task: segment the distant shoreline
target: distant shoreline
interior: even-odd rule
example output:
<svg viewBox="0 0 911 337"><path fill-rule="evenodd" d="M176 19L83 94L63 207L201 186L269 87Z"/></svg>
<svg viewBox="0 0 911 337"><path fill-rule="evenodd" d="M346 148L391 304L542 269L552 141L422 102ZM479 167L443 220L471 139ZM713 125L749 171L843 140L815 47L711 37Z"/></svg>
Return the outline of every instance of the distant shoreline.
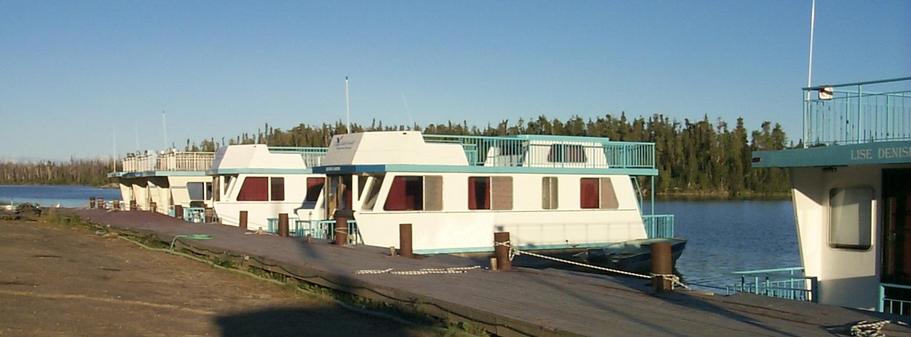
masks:
<svg viewBox="0 0 911 337"><path fill-rule="evenodd" d="M656 200L663 201L723 201L746 200L766 200L770 201L785 200L789 200L791 196L790 192L761 193L749 192L736 195L732 195L726 192L714 192L695 191L691 192L682 192L656 193Z"/></svg>

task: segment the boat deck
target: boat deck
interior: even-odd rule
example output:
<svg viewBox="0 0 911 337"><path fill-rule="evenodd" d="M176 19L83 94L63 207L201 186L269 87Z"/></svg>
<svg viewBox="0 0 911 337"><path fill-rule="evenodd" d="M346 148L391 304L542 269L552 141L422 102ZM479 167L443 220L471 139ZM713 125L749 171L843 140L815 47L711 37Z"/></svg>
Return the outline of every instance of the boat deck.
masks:
<svg viewBox="0 0 911 337"><path fill-rule="evenodd" d="M651 293L647 280L633 279L549 269L543 270L517 268L511 272L494 272L481 268L460 274L404 275L381 274L355 275L355 271L393 268L397 270L415 270L423 268L458 267L476 265L474 260L451 256L438 256L416 259L388 256L388 250L376 247L356 246L340 247L321 241L306 242L302 239L250 234L235 227L207 224L192 224L162 215L145 212L116 212L82 209L68 211L90 222L109 226L114 231L136 235L152 235L169 244L176 235L205 233L212 236L211 240L178 240L183 248L213 258L228 256L235 257L247 264L333 289L457 322L469 323L501 336L558 335L741 336L849 336L850 325L862 320L897 319L897 317L837 307L748 295L721 296L695 291L686 291L657 295ZM911 336L911 328L890 323L884 330L888 336Z"/></svg>

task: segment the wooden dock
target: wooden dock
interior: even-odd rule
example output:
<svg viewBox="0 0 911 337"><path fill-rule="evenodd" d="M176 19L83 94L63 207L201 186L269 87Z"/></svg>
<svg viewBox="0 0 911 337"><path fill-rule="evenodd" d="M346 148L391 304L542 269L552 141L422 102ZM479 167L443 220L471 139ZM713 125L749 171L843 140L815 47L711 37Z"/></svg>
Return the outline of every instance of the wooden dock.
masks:
<svg viewBox="0 0 911 337"><path fill-rule="evenodd" d="M182 248L213 259L229 259L332 289L412 311L416 311L453 322L466 322L499 336L647 336L850 336L850 327L861 320L901 319L894 316L830 306L749 295L720 296L696 291L680 291L668 294L652 294L647 280L624 278L548 269L544 270L517 268L510 272L495 272L478 268L461 274L405 275L381 274L355 274L360 270L392 269L406 271L428 268L460 267L477 265L477 261L453 256L438 256L415 259L388 256L388 249L362 246L336 246L323 241L306 242L302 239L252 234L234 227L211 224L191 224L163 215L146 212L116 212L101 210L72 210L67 212L93 223L109 226L112 231L138 236L152 236L168 244L178 235L209 233L211 240L177 240ZM911 336L909 326L892 323L882 329L889 336Z"/></svg>

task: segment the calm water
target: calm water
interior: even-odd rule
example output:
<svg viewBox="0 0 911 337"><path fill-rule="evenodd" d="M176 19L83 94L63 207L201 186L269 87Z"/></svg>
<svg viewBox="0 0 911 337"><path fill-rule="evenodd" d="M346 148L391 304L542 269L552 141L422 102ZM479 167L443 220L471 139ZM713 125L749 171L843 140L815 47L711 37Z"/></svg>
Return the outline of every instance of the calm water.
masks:
<svg viewBox="0 0 911 337"><path fill-rule="evenodd" d="M790 201L666 201L656 203L656 212L675 214L677 234L688 239L687 247L676 266L688 282L722 285L738 280L729 272L742 270L800 266L792 206ZM18 186L0 185L0 203L12 199L15 203L28 202L51 206L58 203L65 207L86 207L89 197L102 197L106 200L120 199L119 190L80 186Z"/></svg>
<svg viewBox="0 0 911 337"><path fill-rule="evenodd" d="M89 197L101 197L107 200L118 200L122 198L118 189L101 188L85 186L42 186L20 185L0 185L0 202L5 203L11 201L14 203L36 203L43 206L53 206L59 203L62 207L87 207Z"/></svg>
<svg viewBox="0 0 911 337"><path fill-rule="evenodd" d="M675 214L677 234L688 239L687 247L677 264L678 270L688 282L720 285L729 283L740 279L729 274L733 271L800 266L793 209L790 200L784 201L673 201L656 203L656 213L666 213Z"/></svg>

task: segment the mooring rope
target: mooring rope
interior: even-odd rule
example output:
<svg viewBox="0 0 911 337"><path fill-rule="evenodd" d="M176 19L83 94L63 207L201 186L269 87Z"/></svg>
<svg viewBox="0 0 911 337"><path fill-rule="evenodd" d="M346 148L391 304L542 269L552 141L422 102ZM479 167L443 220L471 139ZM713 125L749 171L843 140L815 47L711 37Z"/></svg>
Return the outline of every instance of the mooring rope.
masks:
<svg viewBox="0 0 911 337"><path fill-rule="evenodd" d="M482 268L479 266L467 266L465 267L457 267L435 268L423 268L415 270L395 270L392 268L372 270L359 270L354 273L357 275L368 275L383 274L402 275L411 276L437 274L457 274L466 273L467 271Z"/></svg>
<svg viewBox="0 0 911 337"><path fill-rule="evenodd" d="M880 330L886 325L892 321L884 320L876 322L872 322L863 320L865 321L860 321L852 326L850 332L851 336L860 337L885 337L885 333Z"/></svg>
<svg viewBox="0 0 911 337"><path fill-rule="evenodd" d="M647 275L616 269L593 265L554 257L530 252L517 249L510 244L510 240L503 242L495 242L495 246L505 246L509 248L509 260L512 261L515 256L526 255L562 263L613 273L647 279L652 279L655 275L665 280L669 280L672 284L672 286L678 285L686 289L690 289L686 285L681 282L679 276L672 274L653 274Z"/></svg>

